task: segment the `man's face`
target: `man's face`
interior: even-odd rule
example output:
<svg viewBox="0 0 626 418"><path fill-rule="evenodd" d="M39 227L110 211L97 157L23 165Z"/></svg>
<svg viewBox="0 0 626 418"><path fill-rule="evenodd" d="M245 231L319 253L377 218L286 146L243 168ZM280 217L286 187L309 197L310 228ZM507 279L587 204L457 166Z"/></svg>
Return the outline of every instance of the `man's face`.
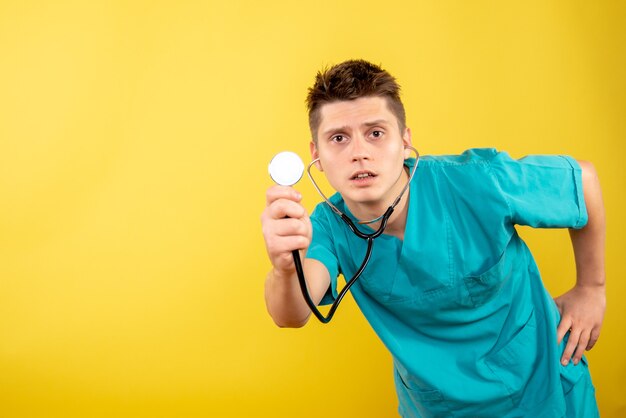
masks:
<svg viewBox="0 0 626 418"><path fill-rule="evenodd" d="M317 133L317 144L311 142L311 153L313 158L320 158L318 168L324 172L331 186L341 194L346 202L353 210L361 206L377 210L379 205L385 208L390 205L403 188L406 181L406 177L402 161L410 156L410 151L404 147L411 144L410 131L400 132L397 119L388 108L385 97L366 97L354 100L329 103L320 107L320 122Z"/></svg>

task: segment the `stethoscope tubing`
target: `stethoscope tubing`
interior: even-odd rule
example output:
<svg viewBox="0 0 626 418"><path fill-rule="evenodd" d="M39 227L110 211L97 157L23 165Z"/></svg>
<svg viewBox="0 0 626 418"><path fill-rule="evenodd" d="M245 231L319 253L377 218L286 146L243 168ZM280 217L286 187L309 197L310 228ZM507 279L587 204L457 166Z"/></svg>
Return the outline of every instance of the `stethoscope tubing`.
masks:
<svg viewBox="0 0 626 418"><path fill-rule="evenodd" d="M352 286L361 275L369 262L372 252L374 239L382 234L390 217L394 210L394 208L390 206L383 216L379 227L374 233L364 233L358 229L350 219L345 214L341 214L342 219L346 222L349 227L358 237L366 240L367 244L366 254L359 268L355 274L346 284L340 292L329 310L326 317L320 312L310 296L303 270L302 263L300 257L299 250L293 250L292 253L299 283L303 296L307 305L319 321L325 324L330 322L342 300Z"/></svg>
<svg viewBox="0 0 626 418"><path fill-rule="evenodd" d="M299 283L303 297L307 305L316 318L321 322L325 324L330 322L336 311L338 306L348 291L364 271L371 257L373 246L373 240L381 235L384 231L387 225L389 219L404 193L408 188L417 170L419 159L419 154L415 148L409 146L409 148L417 154L417 158L413 169L406 184L396 199L383 215L370 221L358 222L361 224L369 224L380 220L381 222L378 229L371 233L366 233L359 230L349 217L333 205L320 189L310 172L311 168L319 159L314 160L307 166L307 173L316 190L329 206L347 225L355 235L367 241L367 247L364 259L354 276L350 279L339 293L329 310L326 317L320 312L310 296L307 285L300 256L299 250L293 250L292 253Z"/></svg>

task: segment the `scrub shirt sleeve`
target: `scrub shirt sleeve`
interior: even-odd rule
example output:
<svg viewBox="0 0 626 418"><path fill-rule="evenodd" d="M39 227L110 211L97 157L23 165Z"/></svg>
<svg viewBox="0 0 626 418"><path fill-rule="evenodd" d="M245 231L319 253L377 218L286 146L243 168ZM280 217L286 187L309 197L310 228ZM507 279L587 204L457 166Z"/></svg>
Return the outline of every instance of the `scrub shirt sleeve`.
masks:
<svg viewBox="0 0 626 418"><path fill-rule="evenodd" d="M584 227L587 222L587 212L584 199L582 181L582 171L578 163L572 157L564 156L530 155L518 160L511 158L506 152L499 152L490 160L490 167L500 190L509 207L512 222L515 224L547 228L573 228L578 229Z"/></svg>
<svg viewBox="0 0 626 418"><path fill-rule="evenodd" d="M330 286L326 293L318 305L325 305L332 304L337 296L337 279L339 272L339 268L337 258L333 249L334 248L332 234L330 227L327 223L323 222L324 218L323 214L319 214L319 209L316 209L311 216L311 221L313 229L312 240L305 257L317 260L324 264L330 275Z"/></svg>

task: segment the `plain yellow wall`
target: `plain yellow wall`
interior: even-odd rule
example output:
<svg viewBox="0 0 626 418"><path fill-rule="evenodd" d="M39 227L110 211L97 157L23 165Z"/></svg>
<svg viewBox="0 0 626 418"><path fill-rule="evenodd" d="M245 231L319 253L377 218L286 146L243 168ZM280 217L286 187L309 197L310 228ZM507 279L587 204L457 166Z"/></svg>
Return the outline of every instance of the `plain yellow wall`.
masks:
<svg viewBox="0 0 626 418"><path fill-rule="evenodd" d="M594 162L601 177L608 219L607 264L609 305L601 340L588 356L603 417L625 417L625 329L624 239L626 104L626 7L622 2L378 1L142 1L0 1L0 417L339 417L394 416L396 407L389 356L348 297L330 326L312 322L301 330L278 330L266 313L263 300L264 275L269 268L258 221L268 185L267 165L273 153L290 148L308 159L308 137L304 98L318 68L350 58L364 58L383 65L400 80L415 144L423 154L458 153L469 147L494 146L518 157L530 153L563 153ZM566 231L524 231L554 296L572 286L576 274ZM299 186L310 209L320 200L305 181Z"/></svg>

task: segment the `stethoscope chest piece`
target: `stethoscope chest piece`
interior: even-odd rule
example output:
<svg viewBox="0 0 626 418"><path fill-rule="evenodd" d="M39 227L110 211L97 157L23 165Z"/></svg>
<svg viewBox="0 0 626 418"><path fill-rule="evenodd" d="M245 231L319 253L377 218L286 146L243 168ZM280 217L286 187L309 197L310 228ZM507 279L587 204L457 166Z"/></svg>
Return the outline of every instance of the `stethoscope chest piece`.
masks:
<svg viewBox="0 0 626 418"><path fill-rule="evenodd" d="M301 159L296 153L288 151L277 153L271 161L268 168L270 176L275 183L284 186L291 186L297 183L302 177L304 170L304 164Z"/></svg>

